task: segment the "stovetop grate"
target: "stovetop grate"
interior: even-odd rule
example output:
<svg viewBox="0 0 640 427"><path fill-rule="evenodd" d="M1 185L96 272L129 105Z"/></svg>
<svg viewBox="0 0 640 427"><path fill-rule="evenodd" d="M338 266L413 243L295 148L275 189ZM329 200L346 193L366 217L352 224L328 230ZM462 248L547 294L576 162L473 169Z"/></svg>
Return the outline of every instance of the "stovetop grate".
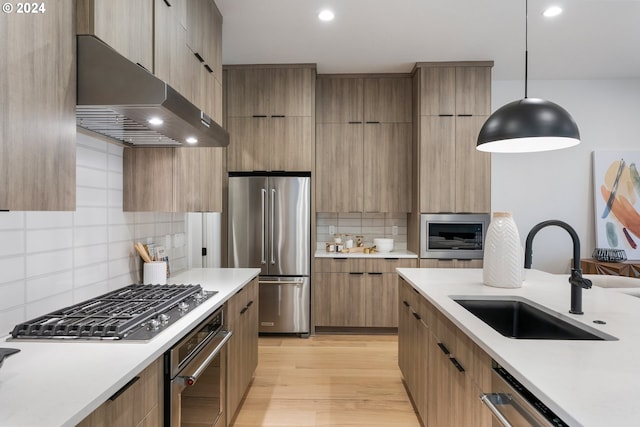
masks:
<svg viewBox="0 0 640 427"><path fill-rule="evenodd" d="M202 291L201 285L130 285L103 295L48 314L17 325L12 332L13 338L84 338L119 339L124 338L131 329L167 310L188 298Z"/></svg>

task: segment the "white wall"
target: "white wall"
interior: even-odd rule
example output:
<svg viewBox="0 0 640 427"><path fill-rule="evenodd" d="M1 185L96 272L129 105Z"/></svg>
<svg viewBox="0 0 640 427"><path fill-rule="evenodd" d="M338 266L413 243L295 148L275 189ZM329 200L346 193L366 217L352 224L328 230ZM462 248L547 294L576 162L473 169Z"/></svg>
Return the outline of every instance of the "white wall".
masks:
<svg viewBox="0 0 640 427"><path fill-rule="evenodd" d="M122 211L122 147L78 133L77 144L77 210L73 212L0 212L0 337L9 333L15 324L126 285L139 281L139 258L133 251L133 241L146 242L149 237L155 243L167 245L172 271L184 269L186 264L185 214L157 213L131 213Z"/></svg>
<svg viewBox="0 0 640 427"><path fill-rule="evenodd" d="M574 117L580 130L582 142L578 146L563 150L540 153L520 154L492 154L492 211L513 211L523 245L530 229L542 220L558 219L569 223L577 232L580 237L582 258L588 258L595 247L595 223L593 195L592 152L596 150L640 150L640 80L601 81L529 81L528 95L553 101L564 107ZM542 229L535 237L533 249L533 268L556 273L569 272L572 247L569 235L557 226ZM523 81L493 81L492 102L494 110L506 103L524 97Z"/></svg>

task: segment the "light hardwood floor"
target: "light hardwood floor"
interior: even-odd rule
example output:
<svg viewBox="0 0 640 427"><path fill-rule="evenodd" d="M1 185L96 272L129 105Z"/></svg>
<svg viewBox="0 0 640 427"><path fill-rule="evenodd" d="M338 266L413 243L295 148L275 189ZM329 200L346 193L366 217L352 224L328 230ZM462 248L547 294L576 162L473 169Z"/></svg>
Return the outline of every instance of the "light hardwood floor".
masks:
<svg viewBox="0 0 640 427"><path fill-rule="evenodd" d="M233 427L277 426L282 427L297 426L301 427L316 426L329 427L350 426L420 427L419 422L403 386L397 360L397 336L323 335L306 339L274 337L261 337L259 341L259 362L255 376L237 417Z"/></svg>

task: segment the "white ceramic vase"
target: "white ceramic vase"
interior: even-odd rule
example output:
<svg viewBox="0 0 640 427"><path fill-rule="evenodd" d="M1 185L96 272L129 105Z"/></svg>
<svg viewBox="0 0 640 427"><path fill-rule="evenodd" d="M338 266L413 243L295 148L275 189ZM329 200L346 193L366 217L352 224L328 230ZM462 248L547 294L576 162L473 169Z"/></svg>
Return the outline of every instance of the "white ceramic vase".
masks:
<svg viewBox="0 0 640 427"><path fill-rule="evenodd" d="M524 253L520 240L519 232L510 212L494 212L492 220L489 226L485 237L483 267L483 283L489 286L505 288L518 288L522 286L523 279L524 259Z"/></svg>

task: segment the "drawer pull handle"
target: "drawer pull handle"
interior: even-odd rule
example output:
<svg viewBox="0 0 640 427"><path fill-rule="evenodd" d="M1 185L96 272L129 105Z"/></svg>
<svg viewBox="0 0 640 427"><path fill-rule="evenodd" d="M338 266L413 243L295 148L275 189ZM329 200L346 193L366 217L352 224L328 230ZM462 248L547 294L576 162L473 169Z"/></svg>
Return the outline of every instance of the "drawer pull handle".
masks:
<svg viewBox="0 0 640 427"><path fill-rule="evenodd" d="M114 401L128 389L141 378L137 376L136 376L110 397L109 398L110 401Z"/></svg>
<svg viewBox="0 0 640 427"><path fill-rule="evenodd" d="M421 320L421 316L417 313L416 312L412 312L412 314L417 320Z"/></svg>
<svg viewBox="0 0 640 427"><path fill-rule="evenodd" d="M403 303L406 307L410 307L410 304L406 301L404 300L402 301Z"/></svg>
<svg viewBox="0 0 640 427"><path fill-rule="evenodd" d="M370 272L367 274L372 275L381 275L384 273L380 272Z"/></svg>
<svg viewBox="0 0 640 427"><path fill-rule="evenodd" d="M364 272L351 272L348 274L353 275L364 275Z"/></svg>
<svg viewBox="0 0 640 427"><path fill-rule="evenodd" d="M449 355L450 355L450 352L446 346L442 343L437 343L438 347L441 349L444 354Z"/></svg>
<svg viewBox="0 0 640 427"><path fill-rule="evenodd" d="M352 124L360 124L363 122L361 121L350 121L347 123Z"/></svg>
<svg viewBox="0 0 640 427"><path fill-rule="evenodd" d="M202 56L198 53L194 53L195 57L200 61L198 62L204 63L204 60Z"/></svg>
<svg viewBox="0 0 640 427"><path fill-rule="evenodd" d="M204 68L210 73L213 73L213 69L207 64L204 64Z"/></svg>
<svg viewBox="0 0 640 427"><path fill-rule="evenodd" d="M241 315L245 313L248 309L248 306L244 306L240 311L240 313Z"/></svg>
<svg viewBox="0 0 640 427"><path fill-rule="evenodd" d="M252 300L248 302L246 308L247 306L247 308L251 306L254 302L253 300Z"/></svg>
<svg viewBox="0 0 640 427"><path fill-rule="evenodd" d="M465 372L465 370L461 364L459 363L455 357L451 357L450 360L452 364L456 367L459 372Z"/></svg>

